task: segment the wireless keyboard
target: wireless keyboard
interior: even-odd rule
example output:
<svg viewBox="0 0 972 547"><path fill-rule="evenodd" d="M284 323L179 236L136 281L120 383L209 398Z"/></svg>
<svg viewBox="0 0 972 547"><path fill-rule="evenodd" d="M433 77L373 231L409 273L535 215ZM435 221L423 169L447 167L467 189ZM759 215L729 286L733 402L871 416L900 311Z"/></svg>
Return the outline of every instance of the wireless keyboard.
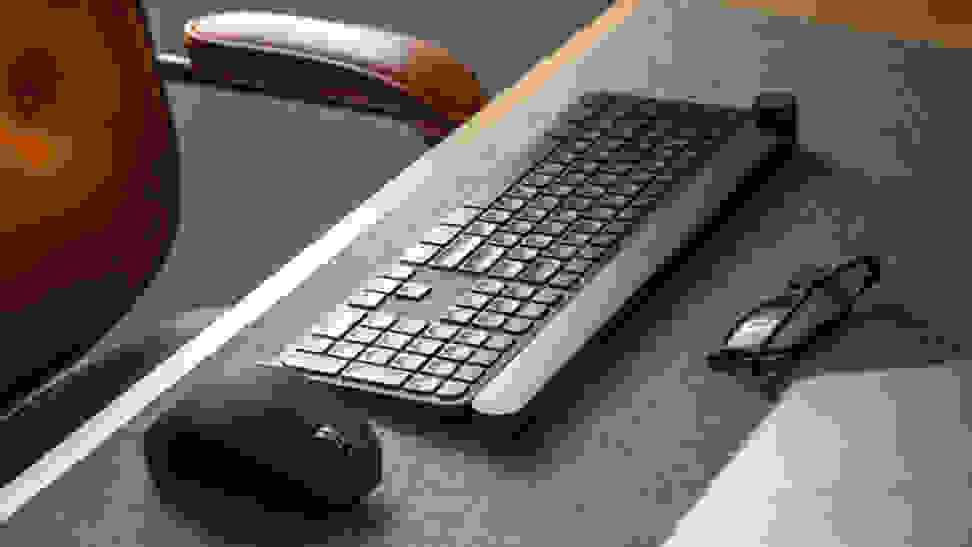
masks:
<svg viewBox="0 0 972 547"><path fill-rule="evenodd" d="M492 201L467 204L447 215L398 260L364 283L342 306L327 313L267 365L291 367L325 383L436 405L469 405L484 414L509 414L518 412L615 311L701 229L742 185L751 171L795 143L796 108L793 96L781 92L760 94L751 110L601 91L585 94L562 113L534 151L530 167L514 179Z"/></svg>

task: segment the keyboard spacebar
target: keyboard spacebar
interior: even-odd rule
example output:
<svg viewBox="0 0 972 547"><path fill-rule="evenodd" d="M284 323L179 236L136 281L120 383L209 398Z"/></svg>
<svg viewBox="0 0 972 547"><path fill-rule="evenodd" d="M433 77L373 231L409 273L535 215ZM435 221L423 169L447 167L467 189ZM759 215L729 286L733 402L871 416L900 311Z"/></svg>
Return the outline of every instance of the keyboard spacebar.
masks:
<svg viewBox="0 0 972 547"><path fill-rule="evenodd" d="M371 365L357 362L353 362L342 372L341 376L348 378L389 386L398 387L402 385L410 374L410 372L406 371Z"/></svg>
<svg viewBox="0 0 972 547"><path fill-rule="evenodd" d="M485 239L484 237L462 235L449 245L443 249L433 262L434 265L445 268L454 268L475 250Z"/></svg>

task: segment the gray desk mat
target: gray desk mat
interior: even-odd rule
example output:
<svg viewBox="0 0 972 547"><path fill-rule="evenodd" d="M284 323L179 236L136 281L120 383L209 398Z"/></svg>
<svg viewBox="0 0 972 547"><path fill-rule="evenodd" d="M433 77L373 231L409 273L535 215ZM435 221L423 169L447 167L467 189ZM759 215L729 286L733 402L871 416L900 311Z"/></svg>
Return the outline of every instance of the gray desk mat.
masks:
<svg viewBox="0 0 972 547"><path fill-rule="evenodd" d="M578 65L562 71L522 109L543 115L583 89L607 88L673 96L696 95L700 101L747 104L760 87L792 87L801 100L801 149L796 159L669 278L650 290L576 357L536 400L538 420L516 438L504 427L452 425L367 402L386 439L386 480L380 495L352 512L316 522L297 515L270 515L214 497L194 512L165 505L151 490L139 453L138 432L189 383L218 377L221 368L275 350L322 309L334 304L382 259L396 256L425 225L414 219L431 204L452 206L511 162L496 162L527 139L528 115L507 117L469 143L456 138L427 153L389 186L437 169L456 173L452 182L433 176L378 227L367 233L131 423L14 516L7 531L16 544L87 545L653 545L660 544L768 408L756 395L731 379L707 372L701 357L720 338L736 313L776 290L796 266L863 252L882 254L892 261L881 295L954 338L968 296L955 291L969 275L967 262L954 251L954 226L963 220L965 190L959 129L965 116L964 93L949 81L951 67L968 65L962 50L931 50L884 35L853 35L842 27L809 25L791 18L769 19L749 11L727 11L691 1L677 8L647 3L607 40L600 41ZM415 230L386 231L391 225Z"/></svg>

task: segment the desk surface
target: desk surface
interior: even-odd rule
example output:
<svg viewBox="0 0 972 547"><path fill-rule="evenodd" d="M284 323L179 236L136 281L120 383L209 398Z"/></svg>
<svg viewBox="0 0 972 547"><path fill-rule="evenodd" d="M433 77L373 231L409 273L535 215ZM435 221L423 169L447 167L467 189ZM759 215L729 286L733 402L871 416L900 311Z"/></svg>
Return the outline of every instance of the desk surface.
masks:
<svg viewBox="0 0 972 547"><path fill-rule="evenodd" d="M538 67L447 141L430 151L200 337L145 380L159 382L214 350L202 364L38 495L9 521L7 544L80 545L654 545L661 543L768 409L751 390L706 370L702 355L720 338L736 313L777 289L796 266L864 252L887 256L891 262L882 293L947 335L957 330L968 295L953 293L971 273L964 256L949 250L954 224L964 219L966 193L959 118L965 117L964 91L949 82L954 68L969 65L965 50L921 49L880 34L852 34L842 27L810 25L793 18L769 18L754 11L721 9L714 0L689 0L674 8L658 2L619 2L586 33L577 34L558 57ZM434 213L486 192L519 167L515 153L537 135L551 115L583 91L604 88L746 106L760 88L793 88L801 105L800 149L796 158L668 279L642 295L572 361L531 404L536 421L515 438L501 421L475 426L438 424L396 404L362 399L385 436L385 479L382 493L354 511L314 522L295 515L263 515L217 498L177 511L151 489L139 451L139 432L191 383L214 379L240 365L274 353L321 312L336 304L378 266L394 258L434 221ZM297 286L260 315L269 294L287 291L286 278Z"/></svg>

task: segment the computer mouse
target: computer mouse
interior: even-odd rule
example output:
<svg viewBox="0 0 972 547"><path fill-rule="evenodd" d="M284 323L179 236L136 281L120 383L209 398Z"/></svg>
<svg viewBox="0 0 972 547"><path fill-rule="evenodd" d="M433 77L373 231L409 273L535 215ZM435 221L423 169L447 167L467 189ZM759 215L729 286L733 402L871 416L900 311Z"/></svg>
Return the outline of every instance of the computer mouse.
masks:
<svg viewBox="0 0 972 547"><path fill-rule="evenodd" d="M376 431L362 410L345 405L326 385L312 382L299 373L285 368L256 366L242 370L217 382L195 385L173 406L163 411L143 435L143 448L149 473L158 488L171 481L220 491L220 495L243 496L264 504L282 507L285 503L312 504L317 507L346 506L358 503L377 488L382 476L381 444Z"/></svg>

